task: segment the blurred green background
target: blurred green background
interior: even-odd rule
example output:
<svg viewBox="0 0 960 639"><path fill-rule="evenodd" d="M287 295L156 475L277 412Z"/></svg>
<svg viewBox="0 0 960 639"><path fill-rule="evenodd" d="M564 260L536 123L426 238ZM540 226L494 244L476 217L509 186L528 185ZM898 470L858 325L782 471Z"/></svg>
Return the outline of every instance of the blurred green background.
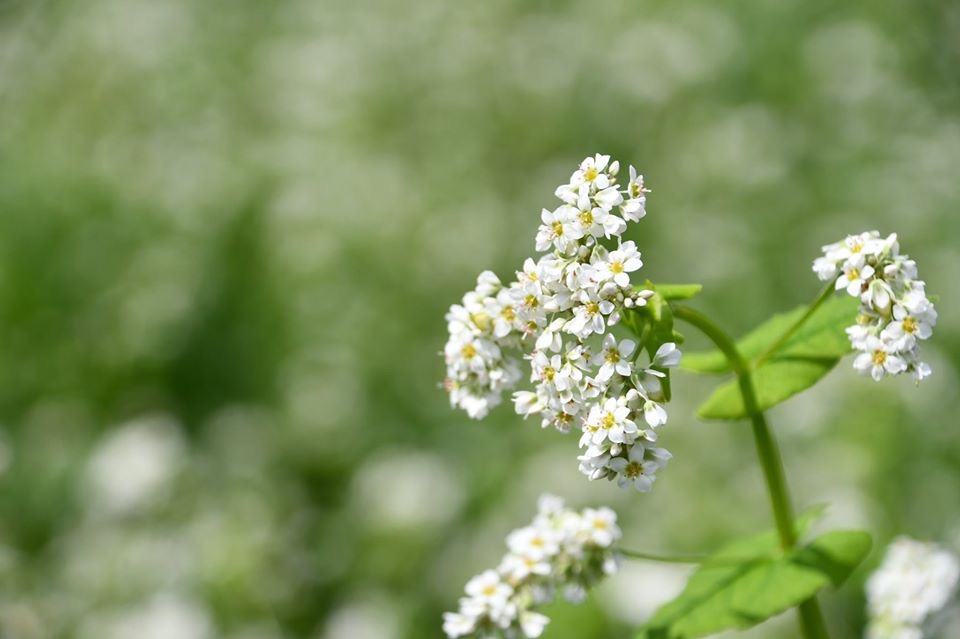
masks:
<svg viewBox="0 0 960 639"><path fill-rule="evenodd" d="M812 297L820 287L809 266L822 244L862 230L896 231L941 303L937 335L924 347L936 374L918 389L906 378L875 384L855 376L847 360L817 388L772 412L798 504L832 503L826 525L864 525L883 542L900 531L960 549L960 440L956 428L960 366L960 7L954 2L716 2L362 0L357 2L225 0L0 0L0 635L5 639L417 639L440 636L440 612L454 608L465 579L499 559L506 531L529 520L538 493L553 491L577 506L607 503L619 511L627 545L646 551L699 551L770 525L762 484L745 426L697 423L692 414L713 381L680 373L662 442L676 457L645 496L586 481L576 470L576 438L542 430L503 407L479 424L450 409L440 388L446 311L487 267L507 278L531 252L539 211L584 156L600 151L641 167L651 188L647 218L633 229L651 280L706 284L698 305L736 333ZM633 562L582 606L556 605L548 639L623 638L683 584L683 568ZM862 572L824 602L835 637L857 637L863 628ZM795 637L789 616L748 633L755 638ZM960 636L956 615L941 636Z"/></svg>

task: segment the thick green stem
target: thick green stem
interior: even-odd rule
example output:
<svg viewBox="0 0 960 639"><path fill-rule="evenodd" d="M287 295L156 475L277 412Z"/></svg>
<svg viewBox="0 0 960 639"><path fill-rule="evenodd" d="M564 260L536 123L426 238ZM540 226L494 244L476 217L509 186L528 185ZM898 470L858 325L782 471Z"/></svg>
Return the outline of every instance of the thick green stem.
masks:
<svg viewBox="0 0 960 639"><path fill-rule="evenodd" d="M784 551L791 550L797 543L793 511L788 492L785 474L779 450L766 421L764 413L760 410L752 378L751 368L739 352L733 339L708 318L699 312L687 307L678 306L673 309L675 318L685 321L700 330L723 352L736 376L746 412L750 418L755 444L762 469L781 545ZM803 636L809 639L826 639L828 636L823 618L815 597L800 605L799 616ZM802 320L796 323L781 340L780 345L807 319L826 297L823 293Z"/></svg>
<svg viewBox="0 0 960 639"><path fill-rule="evenodd" d="M829 635L821 609L815 596L800 604L798 612L801 628L804 636L810 638L825 639L829 639Z"/></svg>

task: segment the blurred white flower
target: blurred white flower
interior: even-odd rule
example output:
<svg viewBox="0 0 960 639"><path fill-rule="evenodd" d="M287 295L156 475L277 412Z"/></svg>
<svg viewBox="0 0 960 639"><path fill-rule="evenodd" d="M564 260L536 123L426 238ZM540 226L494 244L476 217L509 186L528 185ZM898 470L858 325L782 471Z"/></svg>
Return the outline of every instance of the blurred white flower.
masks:
<svg viewBox="0 0 960 639"><path fill-rule="evenodd" d="M954 595L960 573L960 563L956 555L934 544L921 542L905 537L899 537L891 543L880 567L869 578L866 585L868 613L870 620L866 635L867 639L903 639L922 638L923 623L932 615L941 610Z"/></svg>
<svg viewBox="0 0 960 639"><path fill-rule="evenodd" d="M654 611L680 593L694 567L656 562L631 562L626 563L618 574L598 588L597 602L611 614L629 624L636 625L645 622Z"/></svg>
<svg viewBox="0 0 960 639"><path fill-rule="evenodd" d="M538 501L538 512L531 525L512 531L507 537L508 552L496 570L488 570L468 580L458 611L443 614L443 630L450 639L472 635L479 637L500 636L532 638L540 636L550 619L534 610L534 606L549 603L557 590L562 590L571 601L578 602L585 596L587 588L618 570L614 546L621 536L614 512L608 508L588 509L579 512L566 508L560 498L544 494Z"/></svg>
<svg viewBox="0 0 960 639"><path fill-rule="evenodd" d="M383 529L441 525L456 514L464 498L464 490L457 474L444 459L437 455L423 451L401 450L388 450L377 454L360 466L354 480L354 490L357 498L356 503L373 528ZM429 495L429 499L424 499L424 495Z"/></svg>
<svg viewBox="0 0 960 639"><path fill-rule="evenodd" d="M394 605L387 599L378 595L373 595L347 603L333 612L318 637L322 639L397 639L400 635L399 623Z"/></svg>
<svg viewBox="0 0 960 639"><path fill-rule="evenodd" d="M145 507L158 497L174 477L182 463L184 445L178 424L171 417L155 415L140 418L119 426L116 430L107 432L88 463L87 480L93 507L114 514L122 514Z"/></svg>
<svg viewBox="0 0 960 639"><path fill-rule="evenodd" d="M102 639L130 639L134 637L138 639L211 639L215 636L213 626L207 611L197 603L181 595L173 593L158 593L140 607L121 612L98 624L93 624ZM89 639L95 639L92 632Z"/></svg>

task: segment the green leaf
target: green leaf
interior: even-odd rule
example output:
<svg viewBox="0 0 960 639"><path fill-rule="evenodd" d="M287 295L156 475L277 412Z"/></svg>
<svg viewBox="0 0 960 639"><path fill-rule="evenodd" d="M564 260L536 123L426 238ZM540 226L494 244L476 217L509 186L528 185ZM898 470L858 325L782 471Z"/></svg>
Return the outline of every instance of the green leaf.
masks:
<svg viewBox="0 0 960 639"><path fill-rule="evenodd" d="M643 341L642 345L652 359L661 345L670 342L682 344L685 338L674 328L673 312L668 300L686 299L695 295L702 289L701 285L695 284L667 285L656 285L648 280L643 285L638 285L636 289L653 291L653 295L647 298L645 305L623 311L623 324ZM656 369L665 374L661 379L661 385L665 401L669 401L671 397L670 369Z"/></svg>
<svg viewBox="0 0 960 639"><path fill-rule="evenodd" d="M664 300L671 301L677 301L690 299L698 294L702 291L703 286L699 284L650 284L649 288L651 288L661 295Z"/></svg>
<svg viewBox="0 0 960 639"><path fill-rule="evenodd" d="M853 323L857 313L857 300L849 296L840 296L826 301L795 334L773 353L770 359L790 357L840 358L851 350L844 329ZM754 360L767 351L807 310L807 306L801 306L789 312L775 315L742 338L737 343L737 347L742 356L749 361ZM703 373L722 373L731 370L728 361L719 350L684 353L680 366L687 370Z"/></svg>
<svg viewBox="0 0 960 639"><path fill-rule="evenodd" d="M760 410L765 410L778 404L812 386L838 364L839 358L816 359L810 358L770 360L753 372L753 380ZM727 420L743 419L747 416L737 381L733 380L718 387L708 399L698 408L698 416L704 419Z"/></svg>
<svg viewBox="0 0 960 639"><path fill-rule="evenodd" d="M806 307L800 307L788 313L776 315L737 342L737 347L744 358L750 362L759 408L764 411L812 386L828 373L851 348L845 330L856 318L857 300L846 295L825 301L800 328L780 345L776 346L782 337L807 311ZM719 386L698 410L698 415L705 419L733 420L747 417L738 385L735 380ZM719 350L703 353L686 353L681 361L681 367L698 372L720 373L729 371L729 363Z"/></svg>
<svg viewBox="0 0 960 639"><path fill-rule="evenodd" d="M777 556L754 555L741 561L732 561L744 548L773 550L768 546L777 539L770 533L725 548L709 559L692 575L682 593L657 611L637 636L641 639L692 639L731 629L746 629L802 603L826 586L841 584L867 555L871 544L870 535L861 531L835 531L826 534L791 552Z"/></svg>

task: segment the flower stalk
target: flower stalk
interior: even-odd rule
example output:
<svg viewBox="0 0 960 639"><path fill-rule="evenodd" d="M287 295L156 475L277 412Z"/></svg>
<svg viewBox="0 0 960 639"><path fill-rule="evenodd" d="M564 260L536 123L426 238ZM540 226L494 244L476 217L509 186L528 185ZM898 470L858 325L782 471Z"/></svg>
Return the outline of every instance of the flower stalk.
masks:
<svg viewBox="0 0 960 639"><path fill-rule="evenodd" d="M780 453L766 420L764 413L760 410L752 378L751 368L739 352L733 339L711 320L701 313L688 307L676 306L673 310L675 318L684 321L698 329L714 343L727 358L737 378L745 409L750 418L756 449L763 473L781 547L785 551L793 549L798 541L793 523L794 515L787 487L785 472ZM803 636L807 639L827 639L828 635L820 606L814 597L801 604L799 608L799 619ZM799 322L787 330L791 334L800 328L803 322ZM822 293L817 305L826 298ZM804 315L804 321L811 316L812 312ZM777 341L782 344L786 337Z"/></svg>

